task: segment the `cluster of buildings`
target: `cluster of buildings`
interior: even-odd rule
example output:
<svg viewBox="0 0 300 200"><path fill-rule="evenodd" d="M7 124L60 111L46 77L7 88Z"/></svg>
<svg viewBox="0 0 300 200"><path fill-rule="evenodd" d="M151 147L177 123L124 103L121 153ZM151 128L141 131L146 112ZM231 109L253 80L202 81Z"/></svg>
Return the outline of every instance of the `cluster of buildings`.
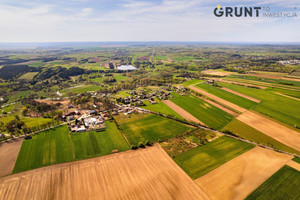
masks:
<svg viewBox="0 0 300 200"><path fill-rule="evenodd" d="M104 130L106 129L105 120L110 116L106 116L106 114L100 113L100 115L97 115L97 112L94 110L91 110L84 112L82 115L78 112L73 111L66 114L67 117L66 118L68 122L69 126L68 126L71 132L81 132L95 130ZM74 114L76 115L71 115Z"/></svg>
<svg viewBox="0 0 300 200"><path fill-rule="evenodd" d="M294 59L296 60L287 60L279 61L277 62L283 65L295 65L300 64L300 60L298 60Z"/></svg>
<svg viewBox="0 0 300 200"><path fill-rule="evenodd" d="M143 100L150 100L148 101L152 104L158 103L154 100L154 96L155 97L161 100L165 100L171 97L172 97L170 92L168 90L167 92L163 90L154 90L153 92L147 93L143 90L139 90L137 91L128 91L127 93L131 95L131 96L123 98L120 98L119 101L125 104L133 104L136 106L142 106L144 105Z"/></svg>
<svg viewBox="0 0 300 200"><path fill-rule="evenodd" d="M134 113L147 113L149 112L141 108L133 106L127 105L121 105L123 106L119 106L118 108L113 109L112 113L113 115L117 115L121 113L125 114L123 115L128 115Z"/></svg>

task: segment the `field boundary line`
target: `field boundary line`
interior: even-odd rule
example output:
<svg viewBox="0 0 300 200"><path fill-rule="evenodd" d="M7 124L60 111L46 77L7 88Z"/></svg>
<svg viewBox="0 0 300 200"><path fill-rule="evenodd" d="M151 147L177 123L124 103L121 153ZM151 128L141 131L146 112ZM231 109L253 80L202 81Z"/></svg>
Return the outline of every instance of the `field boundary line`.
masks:
<svg viewBox="0 0 300 200"><path fill-rule="evenodd" d="M240 112L239 112L234 109L222 104L222 103L217 102L205 96L202 97L195 94L196 93L190 93L194 96L201 99L206 102L226 112L227 113L236 117L239 116Z"/></svg>
<svg viewBox="0 0 300 200"><path fill-rule="evenodd" d="M130 148L131 145L126 136L121 129L119 125L116 121L114 117L111 115L112 118L118 129L123 137L127 143Z"/></svg>
<svg viewBox="0 0 300 200"><path fill-rule="evenodd" d="M292 160L291 160L287 163L285 164L299 171L300 173L300 164Z"/></svg>
<svg viewBox="0 0 300 200"><path fill-rule="evenodd" d="M277 92L272 92L274 93L278 95L279 95L292 99L299 101L300 101L300 99L298 99L298 98L287 95Z"/></svg>
<svg viewBox="0 0 300 200"><path fill-rule="evenodd" d="M234 94L241 97L257 103L259 103L262 101L260 100L255 98L248 95L243 94L239 92L235 91L225 87L221 87L220 89L221 89L228 92L232 94Z"/></svg>
<svg viewBox="0 0 300 200"><path fill-rule="evenodd" d="M72 139L70 134L72 133L69 131L68 135L71 143L73 156L74 160L76 159L75 156L74 148Z"/></svg>

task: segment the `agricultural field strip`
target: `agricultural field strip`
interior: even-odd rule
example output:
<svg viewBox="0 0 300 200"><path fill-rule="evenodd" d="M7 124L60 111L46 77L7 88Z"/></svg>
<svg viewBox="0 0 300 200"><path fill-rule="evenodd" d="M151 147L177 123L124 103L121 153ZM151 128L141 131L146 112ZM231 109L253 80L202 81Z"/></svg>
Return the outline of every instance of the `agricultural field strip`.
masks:
<svg viewBox="0 0 300 200"><path fill-rule="evenodd" d="M220 76L225 76L229 75L234 74L234 72L220 71L206 70L201 72L202 73L213 75Z"/></svg>
<svg viewBox="0 0 300 200"><path fill-rule="evenodd" d="M285 77L276 75L260 74L247 74L247 76L262 77L273 79L281 80L279 79L294 81L300 81L300 79L290 78Z"/></svg>
<svg viewBox="0 0 300 200"><path fill-rule="evenodd" d="M265 134L282 143L298 151L300 151L300 133L267 118L250 111L247 111L237 117L237 119L246 124Z"/></svg>
<svg viewBox="0 0 300 200"><path fill-rule="evenodd" d="M242 122L237 119L235 119L232 121L223 128L223 131L228 130L241 137L247 140L255 142L259 142L260 143L255 145L263 145L266 149L269 146L273 147L272 148L281 150L289 153L293 153L299 155L300 155L300 152L287 146L288 145L283 144L269 136L246 124Z"/></svg>
<svg viewBox="0 0 300 200"><path fill-rule="evenodd" d="M270 150L258 147L256 147L240 155L205 175L195 180L198 185L208 194L211 199L225 200L244 199L250 194L265 181L270 177L282 167L290 160L294 157L292 156L283 154Z"/></svg>
<svg viewBox="0 0 300 200"><path fill-rule="evenodd" d="M194 121L192 122L198 123L202 125L206 125L198 119L182 108L171 101L169 100L163 100L162 102L164 103L172 109L181 116L185 119L189 121Z"/></svg>
<svg viewBox="0 0 300 200"><path fill-rule="evenodd" d="M234 117L226 112L210 104L209 104L203 100L190 94L188 95L180 95L176 93L172 93L172 94L174 98L169 99L182 108L209 126L215 129L219 129L223 127L231 121Z"/></svg>
<svg viewBox="0 0 300 200"><path fill-rule="evenodd" d="M0 162L1 160L0 169L0 177L12 174L13 169L17 158L23 141L24 140L20 138L18 139L12 140L9 142L4 143L0 144Z"/></svg>
<svg viewBox="0 0 300 200"><path fill-rule="evenodd" d="M268 88L263 86L251 84L240 82L231 81L222 79L218 79L214 78L213 80L226 83L235 84L249 86L253 87L257 87L261 89L265 89Z"/></svg>
<svg viewBox="0 0 300 200"><path fill-rule="evenodd" d="M169 200L176 198L181 199L200 199L209 200L209 198L201 189L167 154L160 146L156 144L152 147L135 151L128 151L116 154L79 161L55 165L25 172L6 177L0 179L0 196L4 199L95 199L159 199L163 198Z"/></svg>
<svg viewBox="0 0 300 200"><path fill-rule="evenodd" d="M221 89L231 93L247 99L248 99L257 103L259 103L262 101L255 98L249 96L235 91L224 87L221 87L223 88L219 88Z"/></svg>
<svg viewBox="0 0 300 200"><path fill-rule="evenodd" d="M230 114L236 117L239 115L238 113L233 111L222 105L214 102L210 100L209 99L194 95L195 96L214 106L228 113L229 114Z"/></svg>
<svg viewBox="0 0 300 200"><path fill-rule="evenodd" d="M277 92L274 92L275 94L283 96L289 98L299 101L300 101L300 99L298 99L298 98L287 95Z"/></svg>
<svg viewBox="0 0 300 200"><path fill-rule="evenodd" d="M219 102L236 110L240 112L242 112L246 111L246 109L232 103L216 96L209 93L203 90L193 86L190 86L189 88L204 95L205 96L206 96L215 100L218 102Z"/></svg>
<svg viewBox="0 0 300 200"><path fill-rule="evenodd" d="M287 165L299 171L300 173L300 164L292 160L291 159L288 163L287 161Z"/></svg>
<svg viewBox="0 0 300 200"><path fill-rule="evenodd" d="M257 86L258 85L266 87L274 87L283 89L296 91L300 91L300 88L298 87L284 86L277 84L270 83L264 82L255 81L246 79L232 78L226 78L226 80L233 81L237 81L239 83L248 83L253 84Z"/></svg>
<svg viewBox="0 0 300 200"><path fill-rule="evenodd" d="M286 165L283 167L273 175L261 185L252 193L246 198L246 200L269 199L281 199L296 200L300 199L299 186L300 188L300 172L297 170L289 166Z"/></svg>

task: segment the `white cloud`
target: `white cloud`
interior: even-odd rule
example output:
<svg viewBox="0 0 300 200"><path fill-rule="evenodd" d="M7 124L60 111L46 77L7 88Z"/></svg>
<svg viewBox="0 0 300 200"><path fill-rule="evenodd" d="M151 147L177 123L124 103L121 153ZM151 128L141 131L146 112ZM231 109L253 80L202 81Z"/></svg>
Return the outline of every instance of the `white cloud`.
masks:
<svg viewBox="0 0 300 200"><path fill-rule="evenodd" d="M99 12L96 7L91 4L86 4L84 8L72 7L65 7L66 12L59 11L58 6L52 5L37 5L32 7L0 6L0 42L15 42L24 41L28 42L53 41L124 41L129 40L140 41L138 40L147 41L163 40L172 41L246 41L299 41L300 33L296 30L299 25L299 20L286 20L287 25L284 27L290 27L288 32L282 29L278 19L258 18L217 18L211 13L215 3L208 0L192 0L188 1L168 0L164 0L160 3L156 3L148 1L134 1L130 0L119 4L113 8ZM281 1L275 0L276 3ZM268 32L272 29L272 33Z"/></svg>
<svg viewBox="0 0 300 200"><path fill-rule="evenodd" d="M79 16L84 17L88 16L92 14L94 10L91 8L83 8L79 14Z"/></svg>

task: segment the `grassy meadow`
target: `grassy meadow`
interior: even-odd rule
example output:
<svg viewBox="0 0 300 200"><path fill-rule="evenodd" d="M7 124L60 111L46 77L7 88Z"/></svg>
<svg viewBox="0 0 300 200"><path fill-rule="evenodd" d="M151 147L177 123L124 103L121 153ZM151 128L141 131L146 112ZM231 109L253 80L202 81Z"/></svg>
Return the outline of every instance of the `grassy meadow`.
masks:
<svg viewBox="0 0 300 200"><path fill-rule="evenodd" d="M166 115L170 115L180 119L184 119L181 116L168 106L157 98L154 98L157 103L158 104L152 104L147 100L143 101L146 106L142 106L141 108L149 110L154 112L161 113Z"/></svg>
<svg viewBox="0 0 300 200"><path fill-rule="evenodd" d="M158 139L165 139L174 137L180 135L184 133L191 128L181 123L167 118L152 114L133 114L125 116L121 114L115 117L115 119L120 128L127 138L132 145L136 145L140 142L144 142L147 140L154 142L158 141Z"/></svg>
<svg viewBox="0 0 300 200"><path fill-rule="evenodd" d="M37 168L49 165L71 161L73 161L72 146L68 134L68 129L66 125L64 125L53 129L41 132L39 134L32 136L32 139L23 141L13 172L14 173L20 172Z"/></svg>
<svg viewBox="0 0 300 200"><path fill-rule="evenodd" d="M113 150L124 151L129 149L129 146L121 134L117 127L115 123L110 121L105 122L107 128L103 131L94 131L74 133L70 135L74 146L75 159L84 159L93 157L103 155L111 154Z"/></svg>
<svg viewBox="0 0 300 200"><path fill-rule="evenodd" d="M233 116L218 108L206 102L199 98L192 95L183 96L176 93L171 94L175 97L171 99L170 100L191 114L205 124L210 127L216 129L221 129L233 119Z"/></svg>
<svg viewBox="0 0 300 200"><path fill-rule="evenodd" d="M253 145L233 139L228 137L223 136L205 145L197 147L179 155L174 159L181 167L192 179L196 179L215 169L239 155L249 150L255 146Z"/></svg>

